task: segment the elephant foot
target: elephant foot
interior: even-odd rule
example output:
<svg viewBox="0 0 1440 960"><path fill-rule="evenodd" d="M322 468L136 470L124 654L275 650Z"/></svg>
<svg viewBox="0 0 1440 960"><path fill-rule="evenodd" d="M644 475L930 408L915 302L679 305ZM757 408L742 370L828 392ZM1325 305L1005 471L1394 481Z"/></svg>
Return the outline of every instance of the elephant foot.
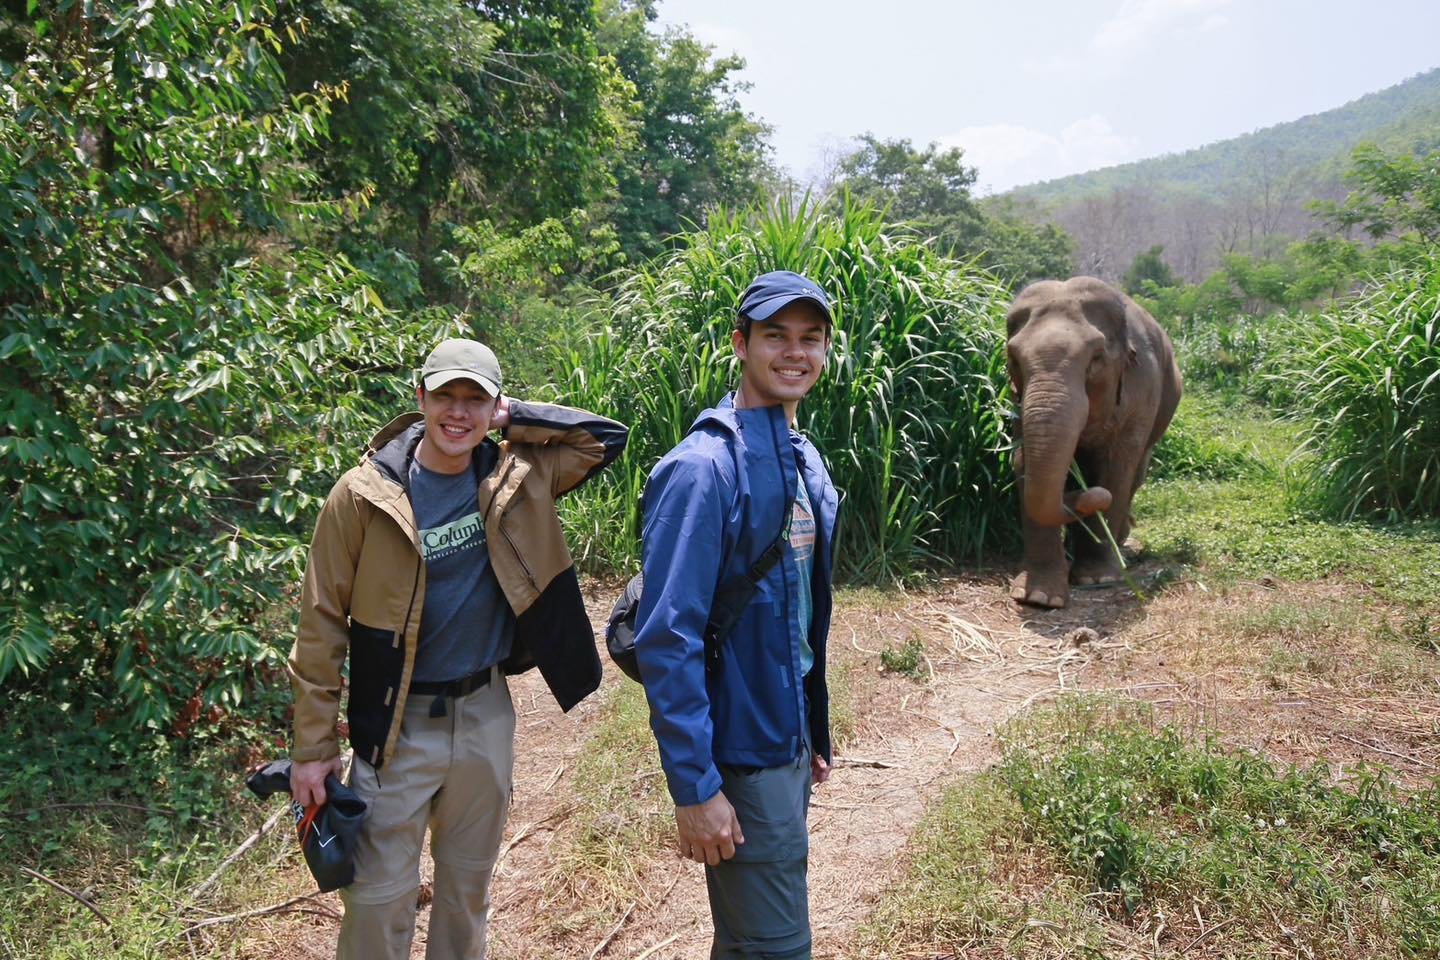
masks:
<svg viewBox="0 0 1440 960"><path fill-rule="evenodd" d="M1070 573L1070 582L1077 586L1111 586L1123 580L1124 572L1118 560L1111 555L1103 558L1077 560Z"/></svg>
<svg viewBox="0 0 1440 960"><path fill-rule="evenodd" d="M1063 608L1068 602L1068 588L1063 571L1056 572L1040 571L1024 571L1013 579L1010 588L1010 595L1013 600L1028 605L1051 609Z"/></svg>

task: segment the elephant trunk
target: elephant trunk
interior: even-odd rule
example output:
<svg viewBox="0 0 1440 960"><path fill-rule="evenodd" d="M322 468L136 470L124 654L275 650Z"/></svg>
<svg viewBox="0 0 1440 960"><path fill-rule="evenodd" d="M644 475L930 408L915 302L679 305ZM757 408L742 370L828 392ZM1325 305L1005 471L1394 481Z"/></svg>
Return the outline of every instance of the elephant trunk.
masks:
<svg viewBox="0 0 1440 960"><path fill-rule="evenodd" d="M1065 492L1065 481L1088 416L1089 404L1083 386L1072 389L1062 381L1053 382L1043 381L1027 383L1022 404L1023 507L1029 519L1039 526L1058 527L1108 508L1113 498L1103 487L1092 487L1083 491Z"/></svg>

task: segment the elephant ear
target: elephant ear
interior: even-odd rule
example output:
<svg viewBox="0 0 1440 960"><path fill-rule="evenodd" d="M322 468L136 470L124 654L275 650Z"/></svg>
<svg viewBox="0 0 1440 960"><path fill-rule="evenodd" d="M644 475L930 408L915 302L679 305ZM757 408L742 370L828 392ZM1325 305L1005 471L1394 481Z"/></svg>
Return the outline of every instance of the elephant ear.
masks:
<svg viewBox="0 0 1440 960"><path fill-rule="evenodd" d="M1103 333L1107 339L1107 352L1127 367L1133 363L1136 355L1131 336L1131 311L1135 308L1126 296L1109 284L1094 278L1076 278L1086 281L1082 309L1088 322Z"/></svg>
<svg viewBox="0 0 1440 960"><path fill-rule="evenodd" d="M1126 374L1137 360L1133 326L1136 318L1134 312L1139 309L1127 296L1104 281L1089 277L1081 278L1086 288L1082 308L1088 322L1105 334L1107 341L1107 353L1117 361L1118 371L1115 400L1118 408L1122 398Z"/></svg>

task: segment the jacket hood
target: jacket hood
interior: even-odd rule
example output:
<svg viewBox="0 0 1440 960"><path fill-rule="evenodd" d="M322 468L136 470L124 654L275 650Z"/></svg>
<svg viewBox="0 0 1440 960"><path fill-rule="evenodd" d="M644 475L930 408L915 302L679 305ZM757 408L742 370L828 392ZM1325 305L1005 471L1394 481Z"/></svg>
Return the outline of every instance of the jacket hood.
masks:
<svg viewBox="0 0 1440 960"><path fill-rule="evenodd" d="M395 417L377 432L368 443L365 455L384 477L409 491L409 468L425 431L424 416L417 411ZM488 475L498 461L498 444L487 436L472 454L472 466L478 479Z"/></svg>

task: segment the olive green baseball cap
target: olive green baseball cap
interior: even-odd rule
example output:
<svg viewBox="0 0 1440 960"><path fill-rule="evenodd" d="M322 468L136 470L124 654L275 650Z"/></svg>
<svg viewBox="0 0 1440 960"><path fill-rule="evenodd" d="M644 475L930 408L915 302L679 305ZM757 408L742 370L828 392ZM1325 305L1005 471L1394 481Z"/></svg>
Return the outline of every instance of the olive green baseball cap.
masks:
<svg viewBox="0 0 1440 960"><path fill-rule="evenodd" d="M492 396L500 396L502 379L499 362L493 351L482 343L467 339L453 338L444 340L434 348L426 359L420 375L425 390L431 391L457 379L469 379L475 381Z"/></svg>

